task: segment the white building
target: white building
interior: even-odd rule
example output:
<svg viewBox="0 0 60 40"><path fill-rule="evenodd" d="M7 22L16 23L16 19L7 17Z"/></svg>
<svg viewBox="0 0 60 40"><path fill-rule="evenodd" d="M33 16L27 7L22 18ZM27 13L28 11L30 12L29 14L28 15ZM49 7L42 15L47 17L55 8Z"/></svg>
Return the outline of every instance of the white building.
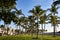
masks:
<svg viewBox="0 0 60 40"><path fill-rule="evenodd" d="M0 35L4 36L7 35L7 29L5 28L0 28ZM8 34L9 35L15 35L14 32L15 34L15 30L13 29L9 29Z"/></svg>

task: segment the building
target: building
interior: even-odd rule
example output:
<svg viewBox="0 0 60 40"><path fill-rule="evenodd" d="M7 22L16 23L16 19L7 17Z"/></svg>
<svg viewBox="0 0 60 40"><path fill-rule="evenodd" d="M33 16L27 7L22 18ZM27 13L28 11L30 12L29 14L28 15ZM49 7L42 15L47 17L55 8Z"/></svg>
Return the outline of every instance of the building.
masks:
<svg viewBox="0 0 60 40"><path fill-rule="evenodd" d="M6 36L7 34L7 29L5 28L0 28L0 36ZM8 35L15 35L15 30L10 28L8 31Z"/></svg>

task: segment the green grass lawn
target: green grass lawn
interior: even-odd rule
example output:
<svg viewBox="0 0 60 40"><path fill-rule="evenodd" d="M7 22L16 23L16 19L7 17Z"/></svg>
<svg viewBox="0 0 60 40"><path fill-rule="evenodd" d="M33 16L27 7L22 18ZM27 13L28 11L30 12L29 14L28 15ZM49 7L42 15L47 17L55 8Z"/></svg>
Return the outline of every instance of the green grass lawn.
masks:
<svg viewBox="0 0 60 40"><path fill-rule="evenodd" d="M60 36L52 37L53 36L43 35L45 36L39 35L39 38L37 39L31 39L36 37L36 35L33 36L33 37L30 35L24 34L26 35L21 35L9 36L0 36L0 40L60 40Z"/></svg>

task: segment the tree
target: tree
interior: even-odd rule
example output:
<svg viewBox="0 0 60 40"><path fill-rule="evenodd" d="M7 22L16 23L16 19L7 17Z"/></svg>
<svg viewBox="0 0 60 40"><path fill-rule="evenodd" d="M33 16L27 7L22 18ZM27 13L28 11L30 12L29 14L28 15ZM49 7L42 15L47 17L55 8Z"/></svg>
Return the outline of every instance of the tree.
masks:
<svg viewBox="0 0 60 40"><path fill-rule="evenodd" d="M6 14L9 10L10 12L12 8L13 9L16 3L16 0L0 0L0 14L1 20L3 16L4 18L5 12Z"/></svg>
<svg viewBox="0 0 60 40"><path fill-rule="evenodd" d="M34 28L35 19L33 15L29 16L28 17L29 22L28 20L29 24L28 26L31 34L31 36L33 36L33 32Z"/></svg>
<svg viewBox="0 0 60 40"><path fill-rule="evenodd" d="M19 25L19 30L22 22L23 23L22 21L25 19L22 19L26 16L22 13L22 10L18 10L15 6L14 9L16 11L11 11L14 13L12 14L16 14L15 15L13 19L13 21L16 25L17 24L18 27ZM23 17L20 16L23 15ZM19 31L20 34L20 30Z"/></svg>
<svg viewBox="0 0 60 40"><path fill-rule="evenodd" d="M4 21L5 24L10 24L14 17L16 17L15 14L14 14L10 11L15 7L16 1L17 0L0 0L0 10L1 8L0 13L0 19Z"/></svg>
<svg viewBox="0 0 60 40"><path fill-rule="evenodd" d="M7 25L8 28L8 24L12 23L11 22L11 20L9 14L10 13L4 13L7 14L3 16L5 17L1 20L4 20L4 25ZM7 31L7 36L8 34L8 29Z"/></svg>
<svg viewBox="0 0 60 40"><path fill-rule="evenodd" d="M28 18L24 16L21 16L18 20L17 25L18 25L24 28L25 30L26 33L26 29L28 28ZM23 30L22 29L22 31L23 31Z"/></svg>
<svg viewBox="0 0 60 40"><path fill-rule="evenodd" d="M12 19L9 17L12 17L13 16L11 10L15 7L16 1L17 0L0 0L0 19L3 20L4 20L4 22L8 19L10 19L8 18ZM9 21L10 23L10 20L8 20ZM6 19L4 18L6 17ZM6 16L6 15L7 15L8 16Z"/></svg>
<svg viewBox="0 0 60 40"><path fill-rule="evenodd" d="M39 24L38 22L40 21L38 20L41 16L41 15L45 14L43 13L42 12L41 6L37 5L39 6L34 6L36 7L31 10L28 12L33 13L31 14L35 16L37 20L37 24ZM38 25L37 26L37 39L38 37Z"/></svg>
<svg viewBox="0 0 60 40"><path fill-rule="evenodd" d="M42 31L41 29L42 33L43 36L43 32L45 31L45 26L44 27L43 29L43 25L47 24L46 23L47 18L46 14L45 14L41 16L40 19L40 23L42 26ZM44 14L46 12L45 10Z"/></svg>
<svg viewBox="0 0 60 40"><path fill-rule="evenodd" d="M55 31L57 24L57 18L56 14L58 13L57 10L59 7L56 8L53 4L52 7L49 9L51 13L50 17L51 19L50 18L51 22L51 24L54 26L53 31L53 35L55 38Z"/></svg>

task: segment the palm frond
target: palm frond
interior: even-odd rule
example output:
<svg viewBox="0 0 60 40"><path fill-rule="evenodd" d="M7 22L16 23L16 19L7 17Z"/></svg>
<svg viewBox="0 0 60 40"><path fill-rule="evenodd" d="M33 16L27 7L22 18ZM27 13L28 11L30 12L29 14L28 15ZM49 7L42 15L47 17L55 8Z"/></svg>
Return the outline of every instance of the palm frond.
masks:
<svg viewBox="0 0 60 40"><path fill-rule="evenodd" d="M54 1L53 4L55 6L60 4L60 0L56 0L58 1Z"/></svg>

